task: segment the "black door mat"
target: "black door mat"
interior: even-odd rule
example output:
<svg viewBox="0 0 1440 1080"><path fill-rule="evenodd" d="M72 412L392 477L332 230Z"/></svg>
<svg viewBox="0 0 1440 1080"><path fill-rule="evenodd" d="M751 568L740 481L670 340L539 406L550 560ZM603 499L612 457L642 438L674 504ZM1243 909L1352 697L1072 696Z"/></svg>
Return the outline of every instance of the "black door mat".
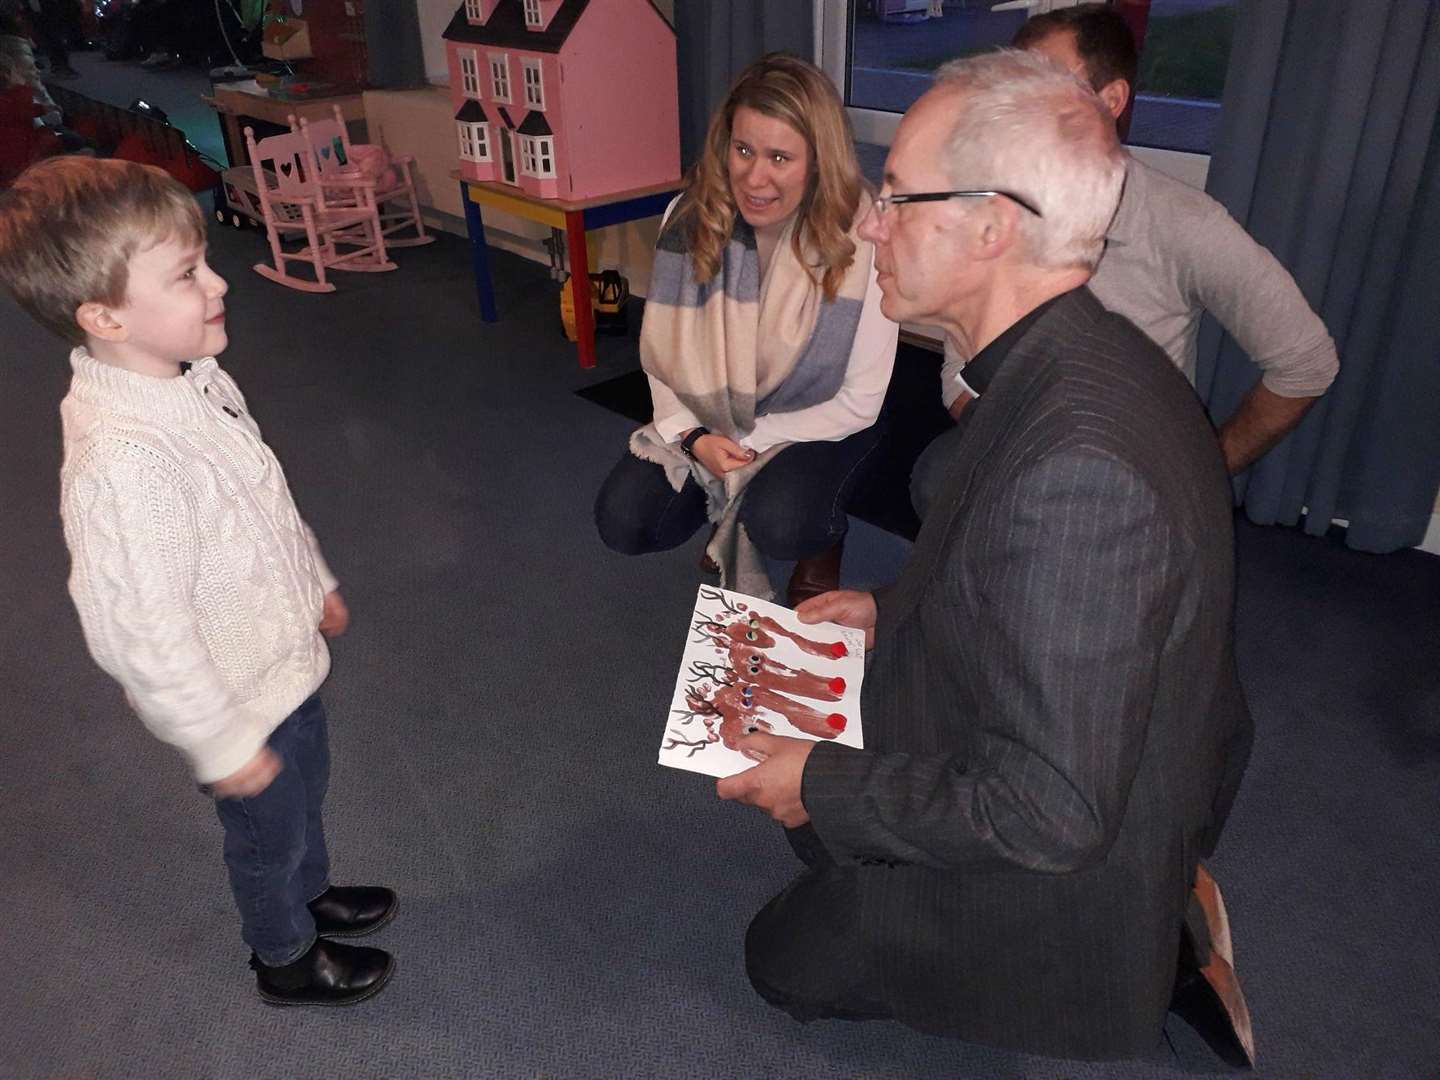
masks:
<svg viewBox="0 0 1440 1080"><path fill-rule="evenodd" d="M575 390L577 395L612 412L628 418L640 424L648 423L652 415L652 403L647 379L643 371L637 370Z"/></svg>
<svg viewBox="0 0 1440 1080"><path fill-rule="evenodd" d="M848 512L872 525L913 541L920 524L909 499L909 478L915 461L928 443L952 424L940 401L939 378L941 356L927 349L903 343L897 349L895 367L879 419L885 429L878 452L880 457L870 482L854 494ZM651 419L652 409L648 383L643 371L636 370L574 391L583 398L642 425Z"/></svg>

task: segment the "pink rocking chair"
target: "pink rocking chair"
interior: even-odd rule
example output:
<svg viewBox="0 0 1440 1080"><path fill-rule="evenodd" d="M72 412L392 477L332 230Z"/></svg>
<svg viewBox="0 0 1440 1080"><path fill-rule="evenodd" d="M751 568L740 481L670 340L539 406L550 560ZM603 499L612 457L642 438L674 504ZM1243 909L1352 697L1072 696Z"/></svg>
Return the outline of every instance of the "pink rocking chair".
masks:
<svg viewBox="0 0 1440 1080"><path fill-rule="evenodd" d="M396 270L396 264L388 260L372 183L352 177L342 182L324 179L303 136L294 133L272 136L256 142L252 127L244 130L256 188L275 266L257 262L253 268L260 276L295 289L310 292L334 292L335 286L327 280L326 269L373 272ZM315 280L294 276L287 268L291 262L310 263ZM285 243L302 242L300 249L286 250Z"/></svg>
<svg viewBox="0 0 1440 1080"><path fill-rule="evenodd" d="M375 181L374 196L380 212L381 227L388 247L411 247L432 243L436 237L426 234L416 196L412 172L413 156L388 157L381 146L366 144L355 146L350 143L344 118L339 106L332 106L334 118L314 122L291 115L289 121L292 131L304 136L317 163L321 177L340 181L362 175L364 166L372 159L382 161L386 166ZM394 234L413 229L415 235L397 238Z"/></svg>

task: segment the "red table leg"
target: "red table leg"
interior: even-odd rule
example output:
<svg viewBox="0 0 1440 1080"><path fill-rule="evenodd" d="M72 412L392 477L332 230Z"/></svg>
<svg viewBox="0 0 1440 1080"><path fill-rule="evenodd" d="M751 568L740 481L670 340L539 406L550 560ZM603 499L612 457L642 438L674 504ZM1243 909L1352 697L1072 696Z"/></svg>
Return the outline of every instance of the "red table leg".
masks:
<svg viewBox="0 0 1440 1080"><path fill-rule="evenodd" d="M569 284L572 292L579 359L581 368L592 368L596 366L595 329L588 275L588 258L583 211L570 211L565 214L567 241L570 257L571 275Z"/></svg>

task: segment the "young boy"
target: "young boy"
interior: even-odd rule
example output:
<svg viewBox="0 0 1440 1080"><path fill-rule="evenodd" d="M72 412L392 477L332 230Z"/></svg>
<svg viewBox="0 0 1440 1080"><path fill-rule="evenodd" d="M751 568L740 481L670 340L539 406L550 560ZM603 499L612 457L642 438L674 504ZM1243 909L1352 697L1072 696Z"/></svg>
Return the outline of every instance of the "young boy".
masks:
<svg viewBox="0 0 1440 1080"><path fill-rule="evenodd" d="M60 504L72 568L69 585L92 657L119 683L146 727L185 754L224 826L224 856L261 998L271 1004L349 1004L379 993L394 970L387 952L328 940L368 934L393 918L397 897L384 887L332 887L321 816L329 769L325 713L316 692L330 668L325 636L344 632L349 614L312 533L299 516L278 462L261 437L237 386L213 359L227 344L223 299L228 285L206 264L204 219L194 197L161 170L125 161L67 157L32 165L0 199L0 279L35 319L73 343L71 388L61 405L64 446Z"/></svg>

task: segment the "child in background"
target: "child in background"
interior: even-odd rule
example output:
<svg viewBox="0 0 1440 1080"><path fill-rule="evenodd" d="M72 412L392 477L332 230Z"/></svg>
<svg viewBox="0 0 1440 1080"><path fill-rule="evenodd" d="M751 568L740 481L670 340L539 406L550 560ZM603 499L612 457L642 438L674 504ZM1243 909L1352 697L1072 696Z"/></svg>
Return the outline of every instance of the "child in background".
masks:
<svg viewBox="0 0 1440 1080"><path fill-rule="evenodd" d="M24 37L14 16L0 9L0 91L24 86L29 92L32 126L53 136L54 149L48 152L79 153L93 153L93 148L82 136L65 126L63 112L50 94L39 73L30 41Z"/></svg>
<svg viewBox="0 0 1440 1080"><path fill-rule="evenodd" d="M325 713L317 692L329 669L328 637L344 632L349 614L311 531L298 514L279 463L261 437L238 387L213 359L227 344L224 305L227 284L206 264L204 219L192 195L160 169L124 161L62 156L33 165L0 198L0 278L30 315L71 342L73 379L61 407L64 446L60 506L72 565L69 586L92 657L123 687L130 704L151 732L184 753L224 826L224 856L261 998L271 1004L349 1004L377 994L394 970L389 953L330 940L371 933L394 917L397 900L388 888L331 886L321 812L330 769Z"/></svg>

